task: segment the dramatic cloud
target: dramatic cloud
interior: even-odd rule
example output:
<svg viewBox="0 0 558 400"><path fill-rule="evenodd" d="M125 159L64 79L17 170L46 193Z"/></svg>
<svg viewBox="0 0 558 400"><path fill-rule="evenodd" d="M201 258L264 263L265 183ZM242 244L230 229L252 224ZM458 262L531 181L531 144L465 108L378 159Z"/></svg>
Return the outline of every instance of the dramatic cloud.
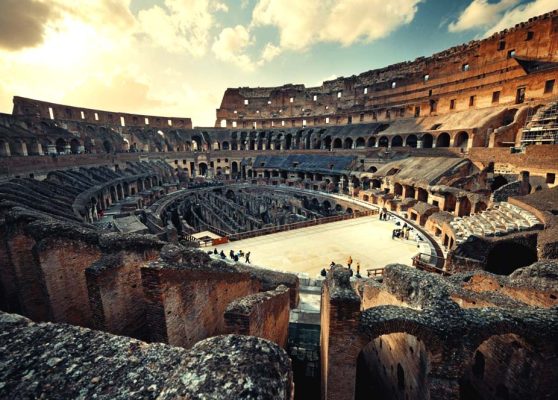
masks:
<svg viewBox="0 0 558 400"><path fill-rule="evenodd" d="M180 52L185 50L197 57L201 57L206 53L210 36L210 31L215 23L213 13L217 11L227 11L228 7L222 3L210 0L164 0L165 9L157 5L145 10L141 10L138 15L141 33L150 39L156 45L161 47L170 52Z"/></svg>
<svg viewBox="0 0 558 400"><path fill-rule="evenodd" d="M43 42L45 31L45 23L54 17L54 13L46 4L33 0L2 0L0 3L0 47L9 50L19 50L23 48L37 46Z"/></svg>
<svg viewBox="0 0 558 400"><path fill-rule="evenodd" d="M458 17L457 21L453 22L448 25L449 32L460 32L475 29L480 29L487 30L486 35L502 30L534 16L540 15L558 8L558 0L536 0L521 5L519 0L501 0L495 3L491 3L487 0L473 0Z"/></svg>
<svg viewBox="0 0 558 400"><path fill-rule="evenodd" d="M399 27L412 21L417 11L417 6L422 0L341 0L337 1L329 0L307 0L303 2L298 0L259 0L253 11L252 18L252 26L273 26L277 28L280 36L279 47L283 50L287 49L297 51L304 50L314 44L322 42L329 42L338 43L347 46L359 41L368 42L384 37Z"/></svg>
<svg viewBox="0 0 558 400"><path fill-rule="evenodd" d="M249 31L241 25L238 25L233 28L228 27L222 30L212 47L212 50L217 59L234 64L241 68L248 70L254 70L254 65L249 56L244 53L246 47L250 45L251 40Z"/></svg>

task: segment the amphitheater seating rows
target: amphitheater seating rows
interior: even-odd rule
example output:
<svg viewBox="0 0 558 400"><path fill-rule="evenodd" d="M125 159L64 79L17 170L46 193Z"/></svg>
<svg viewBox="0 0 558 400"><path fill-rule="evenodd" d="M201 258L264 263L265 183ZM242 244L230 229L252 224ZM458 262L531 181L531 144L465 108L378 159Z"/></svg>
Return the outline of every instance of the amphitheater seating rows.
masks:
<svg viewBox="0 0 558 400"><path fill-rule="evenodd" d="M477 214L473 214L467 217L462 217L454 218L450 225L454 231L456 236L456 242L459 244L465 242L470 235L485 236L500 236L511 232L528 230L539 226L540 222L533 214L507 202L501 202L495 204L490 208Z"/></svg>

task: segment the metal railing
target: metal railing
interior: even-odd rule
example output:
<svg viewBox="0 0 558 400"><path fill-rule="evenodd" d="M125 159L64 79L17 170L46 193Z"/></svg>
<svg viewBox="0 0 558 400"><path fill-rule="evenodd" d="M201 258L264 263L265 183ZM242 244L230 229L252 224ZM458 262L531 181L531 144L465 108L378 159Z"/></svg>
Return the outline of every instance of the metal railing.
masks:
<svg viewBox="0 0 558 400"><path fill-rule="evenodd" d="M440 274L444 276L450 276L451 273L437 266L440 260L444 260L443 258L431 254L423 253L419 253L412 258L413 264L414 267L421 270Z"/></svg>

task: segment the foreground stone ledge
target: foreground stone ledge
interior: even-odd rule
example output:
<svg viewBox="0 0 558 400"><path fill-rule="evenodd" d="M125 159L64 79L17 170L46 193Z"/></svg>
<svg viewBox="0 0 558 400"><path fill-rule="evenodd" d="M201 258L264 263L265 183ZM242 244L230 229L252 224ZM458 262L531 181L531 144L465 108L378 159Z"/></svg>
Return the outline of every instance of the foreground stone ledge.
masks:
<svg viewBox="0 0 558 400"><path fill-rule="evenodd" d="M37 398L78 399L92 398L107 399L128 399L132 398L153 399L193 398L228 399L291 399L293 390L291 365L287 354L275 344L260 338L231 335L215 337L199 342L191 351L162 344L150 344L129 338L64 324L34 323L23 317L13 314L0 313L0 398L20 399Z"/></svg>

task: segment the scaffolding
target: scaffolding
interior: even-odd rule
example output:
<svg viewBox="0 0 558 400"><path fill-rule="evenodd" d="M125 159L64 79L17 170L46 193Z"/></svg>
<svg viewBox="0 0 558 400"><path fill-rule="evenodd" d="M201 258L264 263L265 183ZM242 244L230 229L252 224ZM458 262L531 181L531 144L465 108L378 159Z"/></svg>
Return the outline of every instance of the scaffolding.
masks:
<svg viewBox="0 0 558 400"><path fill-rule="evenodd" d="M522 135L521 144L524 146L534 144L558 144L558 100L549 104L548 106L539 108L535 111L532 109L530 110L524 127L522 130Z"/></svg>

